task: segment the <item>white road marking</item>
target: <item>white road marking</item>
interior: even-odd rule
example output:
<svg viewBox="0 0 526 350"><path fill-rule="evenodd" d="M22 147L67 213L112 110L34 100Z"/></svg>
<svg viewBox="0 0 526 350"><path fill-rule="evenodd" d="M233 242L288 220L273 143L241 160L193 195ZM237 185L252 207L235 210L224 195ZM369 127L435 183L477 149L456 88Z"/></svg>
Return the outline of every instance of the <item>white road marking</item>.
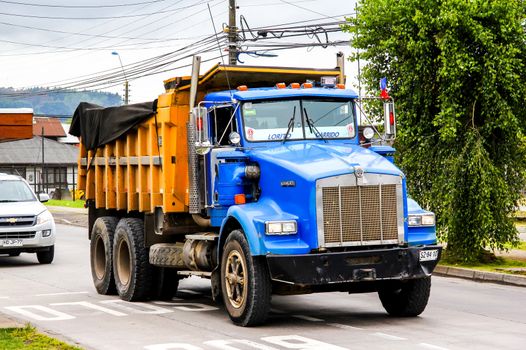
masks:
<svg viewBox="0 0 526 350"><path fill-rule="evenodd" d="M174 302L156 301L155 300L154 304L166 306L170 306L178 310L185 311L195 312L204 311L209 311L218 310L219 308L209 305L201 303ZM182 299L176 298L172 299L175 301L182 301Z"/></svg>
<svg viewBox="0 0 526 350"><path fill-rule="evenodd" d="M75 302L53 303L49 305L60 306L64 306L68 305L77 306L82 306L89 309L93 309L94 310L103 312L114 316L127 316L127 314L117 311L101 306L88 302L82 301L78 301L80 302Z"/></svg>
<svg viewBox="0 0 526 350"><path fill-rule="evenodd" d="M327 343L312 339L297 335L286 335L282 336L278 336L264 337L260 339L270 343L283 347L287 349L310 350L320 349L329 350L347 350L345 348Z"/></svg>
<svg viewBox="0 0 526 350"><path fill-rule="evenodd" d="M188 294L198 295L202 295L202 293L191 290L185 289L180 289L177 291L182 292Z"/></svg>
<svg viewBox="0 0 526 350"><path fill-rule="evenodd" d="M61 220L67 224L71 224L72 222L66 219L62 218Z"/></svg>
<svg viewBox="0 0 526 350"><path fill-rule="evenodd" d="M173 349L194 350L202 350L202 348L190 344L182 343L167 343L163 344L158 344L146 346L144 348L148 350L167 350Z"/></svg>
<svg viewBox="0 0 526 350"><path fill-rule="evenodd" d="M75 317L40 305L26 305L24 306L15 306L5 307L5 309L9 310L33 319L39 321L57 321L75 319ZM41 312L41 314L30 311L31 309L36 310Z"/></svg>
<svg viewBox="0 0 526 350"><path fill-rule="evenodd" d="M427 349L442 350L449 350L446 348L442 347L426 343L419 343L418 345L422 347L429 348Z"/></svg>
<svg viewBox="0 0 526 350"><path fill-rule="evenodd" d="M39 294L34 295L36 296L52 296L69 295L86 294L90 293L86 291L80 291L78 292L65 292L53 293Z"/></svg>
<svg viewBox="0 0 526 350"><path fill-rule="evenodd" d="M7 296L0 296L0 299L9 299L9 297Z"/></svg>
<svg viewBox="0 0 526 350"><path fill-rule="evenodd" d="M338 328L350 330L360 330L360 331L364 330L363 328L352 326L342 324L334 323L328 323L328 325Z"/></svg>
<svg viewBox="0 0 526 350"><path fill-rule="evenodd" d="M129 303L122 300L106 300L99 302L105 304L112 304L113 306L132 313L147 314L162 314L171 313L174 311L169 309L154 305L139 302Z"/></svg>
<svg viewBox="0 0 526 350"><path fill-rule="evenodd" d="M303 315L293 315L293 317L304 320L308 321L317 322L322 322L325 320L309 316Z"/></svg>
<svg viewBox="0 0 526 350"><path fill-rule="evenodd" d="M403 340L408 340L405 338L396 336L384 333L378 332L374 332L376 333L371 333L374 335L378 337L383 338L389 340L394 340L398 341Z"/></svg>
<svg viewBox="0 0 526 350"><path fill-rule="evenodd" d="M202 344L207 345L220 349L225 350L238 350L242 349L231 345L234 344L240 344L245 345L241 348L245 349L247 346L254 349L265 350L279 350L273 347L262 344L257 343L249 340L237 339L233 339L229 340L215 340L207 341Z"/></svg>

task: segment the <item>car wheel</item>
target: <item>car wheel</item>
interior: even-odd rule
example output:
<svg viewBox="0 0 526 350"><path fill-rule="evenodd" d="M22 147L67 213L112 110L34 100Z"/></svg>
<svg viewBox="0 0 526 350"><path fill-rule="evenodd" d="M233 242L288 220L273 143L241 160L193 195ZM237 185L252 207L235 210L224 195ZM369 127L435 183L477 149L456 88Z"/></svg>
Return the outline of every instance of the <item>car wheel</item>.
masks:
<svg viewBox="0 0 526 350"><path fill-rule="evenodd" d="M40 264L49 264L53 261L54 257L54 245L47 248L49 249L46 250L39 251L35 254L37 254L37 258Z"/></svg>

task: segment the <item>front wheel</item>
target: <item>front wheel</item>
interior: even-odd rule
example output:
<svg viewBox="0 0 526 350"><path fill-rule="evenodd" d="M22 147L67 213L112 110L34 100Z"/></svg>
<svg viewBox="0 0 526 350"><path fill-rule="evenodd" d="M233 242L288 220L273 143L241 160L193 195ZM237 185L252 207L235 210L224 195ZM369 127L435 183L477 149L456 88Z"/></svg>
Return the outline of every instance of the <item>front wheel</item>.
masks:
<svg viewBox="0 0 526 350"><path fill-rule="evenodd" d="M251 256L249 246L242 230L235 230L231 232L226 241L222 255L221 266L221 284L223 299L227 310L231 319L236 325L245 326L252 326L260 324L266 320L270 308L271 296L271 282L269 276L268 270L263 257Z"/></svg>
<svg viewBox="0 0 526 350"><path fill-rule="evenodd" d="M391 316L404 317L412 317L420 315L426 308L430 294L431 282L431 277L425 277L427 278L415 279L387 285L379 290L379 296L384 308Z"/></svg>
<svg viewBox="0 0 526 350"><path fill-rule="evenodd" d="M39 251L35 254L37 254L37 258L40 264L49 264L53 261L54 257L54 246L50 246L47 250Z"/></svg>

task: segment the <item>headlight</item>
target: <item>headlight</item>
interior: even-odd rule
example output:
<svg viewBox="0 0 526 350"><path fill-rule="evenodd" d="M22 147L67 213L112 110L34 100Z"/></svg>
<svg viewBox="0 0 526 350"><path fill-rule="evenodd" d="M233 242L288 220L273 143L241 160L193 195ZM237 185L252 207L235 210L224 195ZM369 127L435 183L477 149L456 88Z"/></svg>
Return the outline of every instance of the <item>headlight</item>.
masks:
<svg viewBox="0 0 526 350"><path fill-rule="evenodd" d="M408 225L411 226L434 226L435 224L435 215L433 214L422 214L420 215L409 215L408 220Z"/></svg>
<svg viewBox="0 0 526 350"><path fill-rule="evenodd" d="M53 217L51 213L47 210L45 210L45 211L38 215L37 218L36 224L40 225L48 222L53 221Z"/></svg>
<svg viewBox="0 0 526 350"><path fill-rule="evenodd" d="M269 235L284 235L293 234L297 233L297 225L296 221L290 220L292 221L278 221L266 222L266 234Z"/></svg>

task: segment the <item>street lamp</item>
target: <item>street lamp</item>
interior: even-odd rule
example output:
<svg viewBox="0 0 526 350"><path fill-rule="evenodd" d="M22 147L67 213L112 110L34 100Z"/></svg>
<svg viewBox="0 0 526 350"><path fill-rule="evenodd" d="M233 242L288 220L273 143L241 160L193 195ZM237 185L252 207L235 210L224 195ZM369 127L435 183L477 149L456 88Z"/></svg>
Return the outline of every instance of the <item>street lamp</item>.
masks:
<svg viewBox="0 0 526 350"><path fill-rule="evenodd" d="M113 50L112 55L116 55L119 59L119 60L121 67L125 80L124 87L125 85L125 92L124 103L127 105L129 101L129 86L127 78L122 62L121 58L118 52L114 51Z"/></svg>

